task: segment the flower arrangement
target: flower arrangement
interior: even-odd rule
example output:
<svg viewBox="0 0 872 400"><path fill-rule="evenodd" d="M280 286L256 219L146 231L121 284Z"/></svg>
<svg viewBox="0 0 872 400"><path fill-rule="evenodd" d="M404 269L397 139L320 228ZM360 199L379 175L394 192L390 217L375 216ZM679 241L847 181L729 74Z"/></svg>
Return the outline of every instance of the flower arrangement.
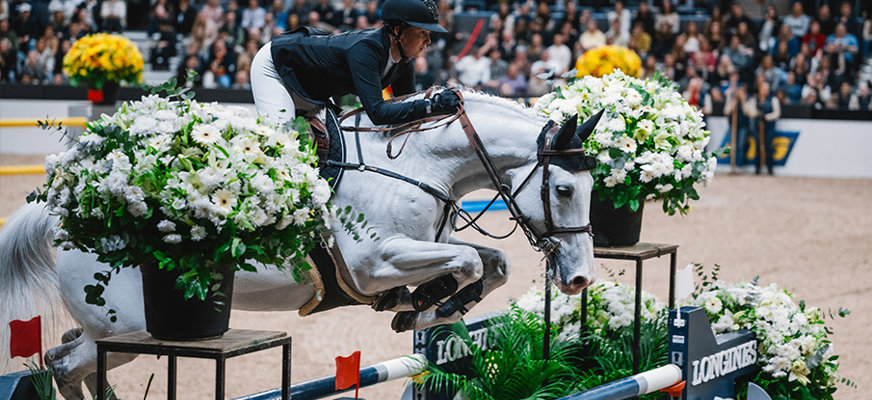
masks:
<svg viewBox="0 0 872 400"><path fill-rule="evenodd" d="M774 399L832 399L838 382L853 384L838 375L838 356L834 355L833 345L827 338L830 331L824 320L824 314L820 309L806 306L805 301L795 302L792 294L774 284L760 286L756 279L750 282L742 282L731 284L718 280L710 282L707 289L694 295L688 305L703 307L712 323L712 329L717 334L746 329L754 331L757 336L759 357L757 363L761 370L752 381L758 384ZM838 313L844 317L850 312L843 309Z"/></svg>
<svg viewBox="0 0 872 400"><path fill-rule="evenodd" d="M611 73L615 70L619 70L628 76L639 77L641 73L641 59L635 52L625 47L612 45L606 45L588 51L578 57L575 67L576 71L576 77L581 78L586 76L601 77Z"/></svg>
<svg viewBox="0 0 872 400"><path fill-rule="evenodd" d="M541 97L534 109L561 123L577 113L580 121L584 121L603 108L605 113L595 132L584 144L589 154L596 154L599 163L592 172L594 179L594 190L598 192L601 200L611 199L616 209L625 206L635 212L643 199L663 199L663 212L685 214L690 211L689 200L699 198L694 186L698 183L707 184L712 180L717 162L716 154L705 150L710 138L701 112L688 104L675 89L674 84L658 75L644 81L617 71L601 78L586 76Z"/></svg>
<svg viewBox="0 0 872 400"><path fill-rule="evenodd" d="M255 271L252 261L291 269L295 280L302 280L309 266L304 259L336 216L348 228L346 217L351 209L337 210L328 203L332 191L316 169L317 160L310 138L302 134L307 126L302 119L280 126L268 123L241 107L199 103L186 94L174 100L152 94L132 103L123 103L115 114L90 123L71 150L46 157L47 182L43 192L30 198L45 201L50 212L60 216L62 225L55 233L56 245L98 254L98 261L110 264L112 270L95 276L98 284L86 286L87 302L103 306L101 294L113 271L150 262L158 262L161 269L181 271L175 287L184 289L186 300L195 296L203 300L211 289L218 265L232 265L235 270Z"/></svg>
<svg viewBox="0 0 872 400"><path fill-rule="evenodd" d="M98 33L85 36L75 41L63 60L63 69L68 76L72 85L77 86L83 82L95 89L102 89L106 82L141 82L143 74L143 59L141 53L131 41L123 36L103 33Z"/></svg>

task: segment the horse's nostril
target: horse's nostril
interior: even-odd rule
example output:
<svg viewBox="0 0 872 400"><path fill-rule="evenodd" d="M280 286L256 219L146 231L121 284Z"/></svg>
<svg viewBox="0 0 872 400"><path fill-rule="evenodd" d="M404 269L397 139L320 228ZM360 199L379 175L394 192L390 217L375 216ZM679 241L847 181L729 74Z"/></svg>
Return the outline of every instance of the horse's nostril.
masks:
<svg viewBox="0 0 872 400"><path fill-rule="evenodd" d="M576 277L572 280L572 285L576 287L586 287L587 285L587 279L583 277L580 276Z"/></svg>

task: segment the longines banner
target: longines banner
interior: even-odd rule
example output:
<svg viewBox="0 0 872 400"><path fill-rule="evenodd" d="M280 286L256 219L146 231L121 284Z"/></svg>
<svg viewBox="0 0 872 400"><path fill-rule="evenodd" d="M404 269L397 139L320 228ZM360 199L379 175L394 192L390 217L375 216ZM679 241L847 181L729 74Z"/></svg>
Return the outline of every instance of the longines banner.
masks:
<svg viewBox="0 0 872 400"><path fill-rule="evenodd" d="M807 119L781 119L776 122L776 133L773 139L773 157L776 175L817 177L857 178L872 178L872 168L869 164L867 150L872 147L872 121L850 121ZM707 121L712 138L709 144L710 150L729 144L730 135L727 117L709 117ZM757 141L753 134L749 134L749 145L746 151L744 171L753 171L757 153ZM719 171L728 171L730 167L730 160L728 155L719 160Z"/></svg>

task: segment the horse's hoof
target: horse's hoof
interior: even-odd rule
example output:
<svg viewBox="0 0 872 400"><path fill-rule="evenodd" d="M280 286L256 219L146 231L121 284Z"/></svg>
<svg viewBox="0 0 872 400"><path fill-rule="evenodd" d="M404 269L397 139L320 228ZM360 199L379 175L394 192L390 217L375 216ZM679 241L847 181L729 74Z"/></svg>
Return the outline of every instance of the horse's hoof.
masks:
<svg viewBox="0 0 872 400"><path fill-rule="evenodd" d="M83 330L81 327L77 327L69 330L65 332L62 336L62 343L67 343L71 342L81 336L83 332Z"/></svg>
<svg viewBox="0 0 872 400"><path fill-rule="evenodd" d="M432 280L419 285L411 295L412 305L416 311L426 311L440 300L454 294L458 288L458 281L450 274L445 274Z"/></svg>
<svg viewBox="0 0 872 400"><path fill-rule="evenodd" d="M392 321L391 326L395 332L400 333L410 330L414 330L414 324L416 320L419 313L411 311L404 311L396 314Z"/></svg>
<svg viewBox="0 0 872 400"><path fill-rule="evenodd" d="M376 311L382 311L391 310L401 304L408 304L410 301L410 292L406 286L398 286L380 295L372 307Z"/></svg>

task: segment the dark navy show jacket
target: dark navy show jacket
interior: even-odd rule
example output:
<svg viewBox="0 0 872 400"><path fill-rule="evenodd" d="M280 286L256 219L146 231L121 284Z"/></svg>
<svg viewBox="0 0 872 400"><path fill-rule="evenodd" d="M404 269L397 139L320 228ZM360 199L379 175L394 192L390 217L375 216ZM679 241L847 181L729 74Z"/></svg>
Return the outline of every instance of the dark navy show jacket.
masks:
<svg viewBox="0 0 872 400"><path fill-rule="evenodd" d="M306 100L319 105L326 103L330 97L338 97L351 93L356 94L373 122L379 125L411 121L427 116L424 101L388 103L382 99L382 89L390 85L395 97L414 92L414 77L413 64L410 59L403 60L394 65L385 77L380 78L390 55L390 37L383 28L347 32L335 35L321 35L304 30L281 35L272 40L271 51L276 70L287 88Z"/></svg>

